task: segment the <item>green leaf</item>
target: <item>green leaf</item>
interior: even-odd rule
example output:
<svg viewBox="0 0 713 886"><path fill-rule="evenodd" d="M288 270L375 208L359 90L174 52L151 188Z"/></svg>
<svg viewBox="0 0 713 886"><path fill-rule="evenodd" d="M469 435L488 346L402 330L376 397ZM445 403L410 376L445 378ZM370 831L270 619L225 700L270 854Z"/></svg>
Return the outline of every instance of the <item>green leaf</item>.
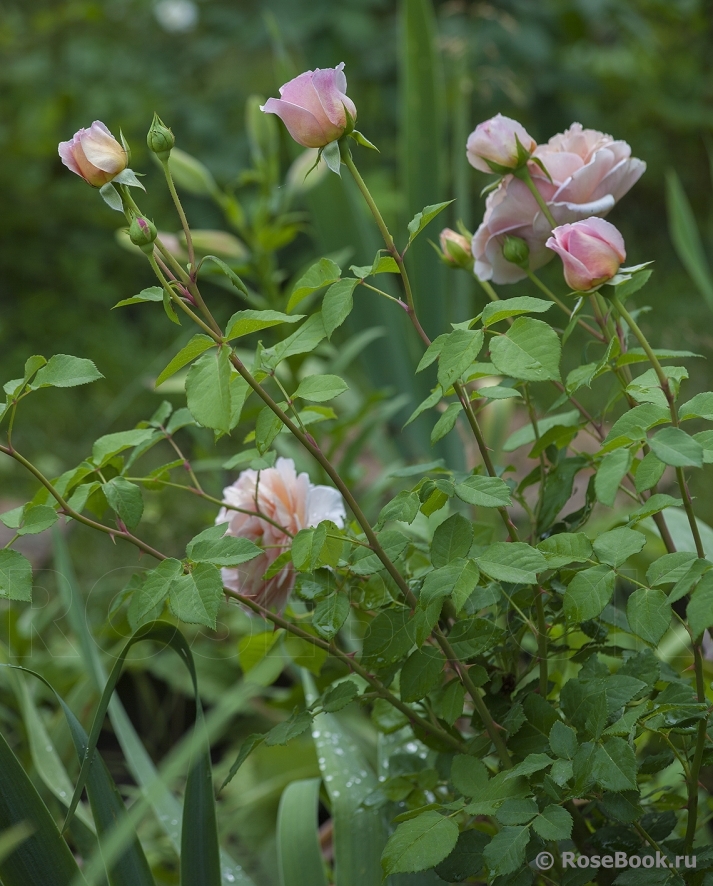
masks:
<svg viewBox="0 0 713 886"><path fill-rule="evenodd" d="M301 398L309 401L318 402L323 402L333 399L348 390L348 385L337 375L317 375L309 376L301 381L293 398Z"/></svg>
<svg viewBox="0 0 713 886"><path fill-rule="evenodd" d="M431 433L431 444L433 445L449 433L454 427L457 419L462 409L460 402L457 402L449 404L434 426Z"/></svg>
<svg viewBox="0 0 713 886"><path fill-rule="evenodd" d="M438 526L434 533L430 552L432 565L437 568L447 565L451 560L466 557L472 544L473 538L473 531L471 523L464 516L455 513Z"/></svg>
<svg viewBox="0 0 713 886"><path fill-rule="evenodd" d="M429 646L413 652L405 662L401 671L400 690L402 700L406 702L413 702L421 700L438 684L445 664L445 659L440 650Z"/></svg>
<svg viewBox="0 0 713 886"><path fill-rule="evenodd" d="M366 575L383 569L383 563L370 549L359 545L352 558L351 571L359 575ZM409 544L409 539L399 531L390 529L377 533L380 543L386 554L393 563Z"/></svg>
<svg viewBox="0 0 713 886"><path fill-rule="evenodd" d="M326 334L321 312L317 312L309 317L296 331L273 347L263 352L263 362L273 368L286 358L295 355L310 352L322 341Z"/></svg>
<svg viewBox="0 0 713 886"><path fill-rule="evenodd" d="M453 385L475 360L483 345L484 335L482 330L456 329L445 338L440 354L438 372L438 381L444 392Z"/></svg>
<svg viewBox="0 0 713 886"><path fill-rule="evenodd" d="M571 814L565 809L557 805L548 805L535 819L532 823L532 829L541 837L545 840L552 840L556 841L569 839L571 835L573 824L573 820Z"/></svg>
<svg viewBox="0 0 713 886"><path fill-rule="evenodd" d="M324 712L331 713L341 710L354 700L357 696L359 691L358 687L354 681L346 679L329 687L321 697L320 702Z"/></svg>
<svg viewBox="0 0 713 886"><path fill-rule="evenodd" d="M353 307L353 292L359 281L354 278L346 278L330 286L324 297L322 305L322 315L325 334L329 340L336 328L340 327L349 315Z"/></svg>
<svg viewBox="0 0 713 886"><path fill-rule="evenodd" d="M696 553L683 551L663 555L653 562L649 567L646 574L646 580L653 587L659 587L663 585L676 583L687 573L691 565L692 561L696 560Z"/></svg>
<svg viewBox="0 0 713 886"><path fill-rule="evenodd" d="M649 490L659 482L665 470L666 465L652 452L648 452L638 464L635 476L635 483L636 491L640 493Z"/></svg>
<svg viewBox="0 0 713 886"><path fill-rule="evenodd" d="M416 213L412 220L408 223L409 238L407 246L409 246L422 230L441 212L454 201L447 201L427 206L421 211Z"/></svg>
<svg viewBox="0 0 713 886"><path fill-rule="evenodd" d="M208 563L198 563L190 574L179 576L171 585L169 596L169 604L172 612L179 620L191 624L201 624L216 631L216 619L219 606L223 596L223 585L219 569Z"/></svg>
<svg viewBox="0 0 713 886"><path fill-rule="evenodd" d="M285 323L293 324L303 319L305 315L290 315L271 310L242 310L233 314L227 324L226 340L231 340L242 337L261 330Z"/></svg>
<svg viewBox="0 0 713 886"><path fill-rule="evenodd" d="M269 406L265 406L259 411L255 427L255 440L257 449L260 454L264 455L283 428L283 424L281 419ZM284 409L287 405L281 402L280 407Z"/></svg>
<svg viewBox="0 0 713 886"><path fill-rule="evenodd" d="M627 411L615 422L604 441L604 445L616 442L621 438L626 442L633 442L646 439L646 431L654 426L670 420L670 411L666 408L653 404L643 404Z"/></svg>
<svg viewBox="0 0 713 886"><path fill-rule="evenodd" d="M452 820L435 811L428 811L413 819L401 823L390 837L382 854L382 865L385 875L422 871L431 868L448 856L455 846L459 835L458 825Z"/></svg>
<svg viewBox="0 0 713 886"><path fill-rule="evenodd" d="M191 362L207 350L215 345L215 341L207 335L201 334L196 334L190 340L168 364L156 379L155 387L159 386L179 370Z"/></svg>
<svg viewBox="0 0 713 886"><path fill-rule="evenodd" d="M400 273L398 265L392 255L383 255L381 249L376 255L372 264L364 266L350 266L350 270L361 280L369 276L384 273Z"/></svg>
<svg viewBox="0 0 713 886"><path fill-rule="evenodd" d="M627 618L632 631L647 642L656 645L669 628L671 617L671 607L665 593L660 590L644 588L638 588L629 598L627 602Z"/></svg>
<svg viewBox="0 0 713 886"><path fill-rule="evenodd" d="M37 373L30 387L34 390L44 387L51 386L63 388L83 385L104 377L97 369L94 363L90 360L62 354L58 354L52 357Z"/></svg>
<svg viewBox="0 0 713 886"><path fill-rule="evenodd" d="M417 365L416 372L420 372L434 362L440 355L445 343L448 338L448 333L443 333L436 337L427 348Z"/></svg>
<svg viewBox="0 0 713 886"><path fill-rule="evenodd" d="M495 814L497 819L501 824L510 826L525 824L533 819L538 813L538 807L536 802L530 798L512 798L505 801Z"/></svg>
<svg viewBox="0 0 713 886"><path fill-rule="evenodd" d="M630 469L633 459L631 452L627 449L621 448L605 455L599 464L595 478L595 492L598 501L609 507L613 506L620 484Z"/></svg>
<svg viewBox="0 0 713 886"><path fill-rule="evenodd" d="M145 302L161 302L163 299L163 291L162 287L157 286L153 286L142 290L137 296L122 300L113 306L112 310L116 308Z"/></svg>
<svg viewBox="0 0 713 886"><path fill-rule="evenodd" d="M497 542L490 545L486 550L476 561L483 572L495 580L519 584L532 584L537 582L537 574L549 568L546 558L540 551L523 542Z"/></svg>
<svg viewBox="0 0 713 886"><path fill-rule="evenodd" d="M183 572L183 565L178 559L168 558L147 574L141 585L132 595L129 610L130 623L140 626L148 616L167 599L171 585Z"/></svg>
<svg viewBox="0 0 713 886"><path fill-rule="evenodd" d="M592 553L592 544L584 533L559 533L541 541L536 547L544 554L547 561L548 568L556 569L574 562L584 562L590 558Z"/></svg>
<svg viewBox="0 0 713 886"><path fill-rule="evenodd" d="M646 371L631 382L626 389L626 393L639 403L653 403L668 409L668 402L663 392L657 373L653 368ZM675 399L677 397L681 382L689 377L686 367L675 367L662 367L665 375L669 380L669 385Z"/></svg>
<svg viewBox="0 0 713 886"><path fill-rule="evenodd" d="M713 462L713 430L707 430L694 434L693 437L703 448L703 461L705 465Z"/></svg>
<svg viewBox="0 0 713 886"><path fill-rule="evenodd" d="M458 719L463 715L465 699L465 689L458 679L454 679L446 688L442 697L440 707L440 716L448 725L453 726Z"/></svg>
<svg viewBox="0 0 713 886"><path fill-rule="evenodd" d="M666 464L676 467L703 467L703 447L689 435L679 428L669 427L658 431L650 440L650 448L660 460Z"/></svg>
<svg viewBox="0 0 713 886"><path fill-rule="evenodd" d="M178 187L196 196L215 196L221 194L210 171L199 161L183 150L174 147L171 151L168 161L168 165L171 175Z"/></svg>
<svg viewBox="0 0 713 886"><path fill-rule="evenodd" d="M37 534L46 530L56 523L59 518L57 511L53 507L46 505L34 505L28 504L24 509L22 526L17 529L17 534L21 536Z"/></svg>
<svg viewBox="0 0 713 886"><path fill-rule="evenodd" d="M549 416L537 421L538 436L542 438L546 433L554 428L575 428L579 423L582 417L576 409L567 412ZM534 428L530 422L510 435L503 446L504 451L509 452L513 451L521 446L534 443L536 439Z"/></svg>
<svg viewBox="0 0 713 886"><path fill-rule="evenodd" d="M692 595L686 610L686 617L694 638L699 640L704 630L713 626L713 572L707 572L700 581Z"/></svg>
<svg viewBox="0 0 713 886"><path fill-rule="evenodd" d="M229 433L231 418L231 398L230 383L231 379L230 352L227 346L202 355L191 367L186 378L186 389L187 405L193 418L201 425L225 433Z"/></svg>
<svg viewBox="0 0 713 886"><path fill-rule="evenodd" d="M128 528L132 529L136 527L140 521L143 514L144 505L140 487L122 477L118 476L101 485L109 505Z"/></svg>
<svg viewBox="0 0 713 886"><path fill-rule="evenodd" d="M449 641L457 658L461 661L466 661L484 653L497 644L502 638L502 632L492 620L476 617L475 618L461 619L455 623L449 635Z"/></svg>
<svg viewBox="0 0 713 886"><path fill-rule="evenodd" d="M312 715L310 711L300 711L296 708L288 719L280 723L269 731L265 737L265 744L269 746L285 745L294 738L302 734L312 726Z"/></svg>
<svg viewBox="0 0 713 886"><path fill-rule="evenodd" d="M296 781L288 785L282 794L278 811L277 826L277 860L281 886L327 886L324 863L320 845L317 816L321 778Z"/></svg>
<svg viewBox="0 0 713 886"><path fill-rule="evenodd" d="M314 611L312 621L313 626L319 635L325 639L332 640L344 623L350 611L349 598L344 594L337 593L320 600Z"/></svg>
<svg viewBox="0 0 713 886"><path fill-rule="evenodd" d="M491 359L497 370L505 376L529 381L560 380L559 366L561 355L561 344L558 334L545 322L527 317L519 317L505 335L498 336L491 341L490 348Z"/></svg>
<svg viewBox="0 0 713 886"><path fill-rule="evenodd" d="M457 791L467 798L478 797L488 781L488 771L482 761L469 755L460 754L455 756L452 763L450 779Z"/></svg>
<svg viewBox="0 0 713 886"><path fill-rule="evenodd" d="M248 291L245 285L241 279L225 261L214 255L205 255L200 261L199 268L202 268L205 262L210 261L217 265L221 273L227 277L234 287L244 295L248 296Z"/></svg>
<svg viewBox="0 0 713 886"><path fill-rule="evenodd" d="M592 778L605 790L617 791L636 790L636 761L634 752L628 743L620 737L613 737L606 740L604 744L596 748L592 769Z"/></svg>
<svg viewBox="0 0 713 886"><path fill-rule="evenodd" d="M295 284L290 296L287 306L287 311L291 311L308 296L317 291L336 282L340 279L341 269L336 263L327 258L321 258L309 268Z"/></svg>
<svg viewBox="0 0 713 886"><path fill-rule="evenodd" d="M415 622L408 609L391 609L382 611L370 623L363 641L362 664L379 669L386 667L404 656L414 646Z"/></svg>
<svg viewBox="0 0 713 886"><path fill-rule="evenodd" d="M616 573L607 566L599 565L582 571L576 574L565 591L564 600L564 610L568 621L577 624L598 617L612 597L616 581Z"/></svg>
<svg viewBox="0 0 713 886"><path fill-rule="evenodd" d="M630 525L637 523L646 518L668 507L680 507L683 503L681 499L678 499L666 494L658 493L650 496L643 505L628 515Z"/></svg>
<svg viewBox="0 0 713 886"><path fill-rule="evenodd" d="M96 440L92 448L92 460L95 466L99 468L116 455L124 450L138 446L151 439L156 432L152 427L144 429L136 429L105 435Z"/></svg>
<svg viewBox="0 0 713 886"><path fill-rule="evenodd" d="M490 841L490 837L482 832L474 829L470 829L460 833L456 846L449 856L435 868L435 873L447 883L455 883L464 881L473 876L477 877L483 869L483 850Z"/></svg>
<svg viewBox="0 0 713 886"><path fill-rule="evenodd" d="M247 538L224 535L228 524L223 523L204 530L190 541L186 548L187 557L193 561L211 563L217 566L234 567L253 559L262 554L263 550Z"/></svg>
<svg viewBox="0 0 713 886"><path fill-rule="evenodd" d="M525 826L518 827L505 827L493 837L490 843L486 846L483 854L485 865L491 877L508 875L519 869L525 863L525 850L530 838L529 828Z"/></svg>
<svg viewBox="0 0 713 886"><path fill-rule="evenodd" d="M507 318L527 313L542 313L547 311L553 306L553 302L531 297L524 296L501 300L488 304L484 309L482 315L482 325L487 327Z"/></svg>
<svg viewBox="0 0 713 886"><path fill-rule="evenodd" d="M475 475L469 477L455 487L455 494L462 500L470 504L483 507L510 507L512 503L509 488L503 480L497 477Z"/></svg>
<svg viewBox="0 0 713 886"><path fill-rule="evenodd" d="M696 395L690 400L683 404L679 408L679 419L684 420L696 418L702 418L709 421L713 421L713 392L704 392Z"/></svg>
<svg viewBox="0 0 713 886"><path fill-rule="evenodd" d="M575 730L565 724L560 720L555 721L550 730L548 739L550 748L556 756L563 759L572 760L576 753L579 746Z"/></svg>
<svg viewBox="0 0 713 886"><path fill-rule="evenodd" d="M625 527L621 527L602 534L593 542L593 550L600 562L615 568L620 566L630 557L640 552L646 544L646 536L641 533Z"/></svg>
<svg viewBox="0 0 713 886"><path fill-rule="evenodd" d="M708 304L709 308L713 309L713 281L692 209L676 172L670 168L666 175L666 187L667 211L670 235L679 258L693 281Z"/></svg>

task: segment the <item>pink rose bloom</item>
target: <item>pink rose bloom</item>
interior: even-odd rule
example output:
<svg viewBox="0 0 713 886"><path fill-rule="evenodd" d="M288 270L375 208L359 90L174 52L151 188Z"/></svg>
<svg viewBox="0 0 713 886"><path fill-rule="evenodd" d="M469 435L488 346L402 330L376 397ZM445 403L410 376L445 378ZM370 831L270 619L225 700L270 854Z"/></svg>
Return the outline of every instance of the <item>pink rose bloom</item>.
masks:
<svg viewBox="0 0 713 886"><path fill-rule="evenodd" d="M330 520L342 529L346 516L345 507L340 493L331 487L312 484L306 473L296 474L294 460L287 458L278 458L274 467L260 471L244 470L235 483L223 490L224 503L252 512L258 512L269 518L273 524L260 517L227 508L221 508L215 524L228 523L226 535L245 537L266 549L263 554L236 568L222 568L222 578L225 586L254 600L262 606L282 610L294 585L295 576L292 564L288 564L278 573L267 581L262 576L279 556L290 547L291 539L278 525L294 535L301 529L318 525L322 520Z"/></svg>
<svg viewBox="0 0 713 886"><path fill-rule="evenodd" d="M514 169L520 165L518 153L517 141L529 153L533 152L537 146L535 141L519 122L499 114L478 125L467 139L467 159L474 168L484 172L494 172L488 161L500 166Z"/></svg>
<svg viewBox="0 0 713 886"><path fill-rule="evenodd" d="M273 113L279 115L295 142L308 148L319 148L339 139L344 133L348 124L347 111L354 122L357 115L356 107L346 94L347 84L343 71L344 63L340 63L336 68L320 69L304 72L280 88L280 99L270 98L261 109L264 113Z"/></svg>
<svg viewBox="0 0 713 886"><path fill-rule="evenodd" d="M469 238L449 228L445 228L441 232L439 236L443 260L450 266L455 268L468 266L472 264L471 247L471 242Z"/></svg>
<svg viewBox="0 0 713 886"><path fill-rule="evenodd" d="M127 167L128 159L124 149L101 121L94 121L89 129L80 129L70 141L61 142L58 147L58 152L64 165L93 186L99 188L113 179Z"/></svg>
<svg viewBox="0 0 713 886"><path fill-rule="evenodd" d="M570 288L576 291L588 291L614 277L626 256L624 240L617 228L608 222L596 216L585 220L556 227L545 245L560 256L563 262L565 279Z"/></svg>
<svg viewBox="0 0 713 886"><path fill-rule="evenodd" d="M576 122L564 133L553 136L546 145L539 145L533 154L542 162L552 178L551 183L540 168L532 161L528 167L537 188L541 193L558 225L570 223L593 216L605 216L620 198L625 195L645 171L646 163L632 156L629 144L594 130L585 130ZM502 283L514 283L527 275L523 269L505 260L502 254L502 244L506 234L520 237L526 241L530 250L530 269L538 269L553 257L545 244L551 233L551 227L528 188L521 180L508 174L488 197L483 222L474 235L472 249L475 260L474 272L479 279Z"/></svg>

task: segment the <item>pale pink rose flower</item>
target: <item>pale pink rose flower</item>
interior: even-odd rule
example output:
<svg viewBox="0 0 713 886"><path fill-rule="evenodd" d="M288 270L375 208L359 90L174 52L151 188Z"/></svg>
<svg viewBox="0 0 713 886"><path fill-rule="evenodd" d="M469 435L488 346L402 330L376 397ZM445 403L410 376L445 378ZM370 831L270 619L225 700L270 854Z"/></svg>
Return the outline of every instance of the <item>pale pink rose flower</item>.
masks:
<svg viewBox="0 0 713 886"><path fill-rule="evenodd" d="M615 276L626 257L625 245L622 235L614 225L598 217L593 217L588 219L557 227L552 231L552 235L547 241L546 246L559 255L563 262L565 279L570 288L576 291L587 291L606 282Z"/></svg>
<svg viewBox="0 0 713 886"><path fill-rule="evenodd" d="M306 148L319 148L339 139L344 133L348 124L347 111L354 122L357 115L356 106L346 94L347 82L343 71L344 63L340 63L337 67L304 72L280 88L280 99L270 98L261 109L264 113L274 113L280 117L294 140Z"/></svg>
<svg viewBox="0 0 713 886"><path fill-rule="evenodd" d="M274 467L259 471L245 469L234 483L223 490L223 500L226 504L263 515L272 521L223 507L216 518L216 524L228 523L226 535L248 538L265 549L263 554L236 568L222 568L222 576L224 585L268 608L282 610L294 585L295 575L292 563L288 564L272 578L264 581L263 576L278 556L290 547L291 539L279 526L294 536L299 530L317 525L324 520L330 520L343 529L346 517L343 500L339 492L331 487L312 484L307 473L297 474L293 459L278 457Z"/></svg>
<svg viewBox="0 0 713 886"><path fill-rule="evenodd" d="M113 179L128 166L128 158L125 150L101 121L94 121L89 129L80 129L70 141L60 142L58 152L64 165L94 187L101 187Z"/></svg>
<svg viewBox="0 0 713 886"><path fill-rule="evenodd" d="M468 265L471 259L471 240L463 235L449 228L444 228L439 236L443 260L452 267L462 267Z"/></svg>
<svg viewBox="0 0 713 886"><path fill-rule="evenodd" d="M565 132L552 137L547 144L538 146L533 154L544 164L553 181L532 161L528 166L534 182L559 226L594 216L604 217L638 180L646 169L645 162L631 156L631 148L626 142L616 141L610 136L594 130L586 130L576 122ZM473 239L472 249L475 260L474 272L479 279L502 283L512 283L524 278L526 273L523 269L505 260L502 254L502 245L506 234L523 238L530 248L530 268L535 271L553 257L545 244L551 233L551 227L527 186L512 175L504 177L497 189L488 195L484 218Z"/></svg>
<svg viewBox="0 0 713 886"><path fill-rule="evenodd" d="M537 146L535 140L531 137L520 123L500 114L478 125L467 139L467 159L474 168L484 172L494 172L487 160L500 166L515 169L519 164L517 141L529 153L533 152Z"/></svg>

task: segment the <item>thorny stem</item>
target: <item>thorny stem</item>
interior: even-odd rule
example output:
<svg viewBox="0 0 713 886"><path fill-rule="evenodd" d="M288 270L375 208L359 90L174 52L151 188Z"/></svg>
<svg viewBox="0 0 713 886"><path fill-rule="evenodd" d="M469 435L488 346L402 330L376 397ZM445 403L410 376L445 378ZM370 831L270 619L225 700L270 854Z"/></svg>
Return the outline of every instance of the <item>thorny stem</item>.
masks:
<svg viewBox="0 0 713 886"><path fill-rule="evenodd" d="M543 283L535 273L528 269L526 272L530 280L570 318L572 317L573 311ZM577 318L577 323L590 334L599 341L604 342L605 340L604 336L581 318Z"/></svg>
<svg viewBox="0 0 713 886"><path fill-rule="evenodd" d="M277 626L286 630L320 648L342 661L355 673L362 677L375 691L378 695L386 700L405 715L411 722L417 724L421 729L437 736L462 753L466 752L465 746L445 730L419 715L392 693L376 678L356 660L338 648L334 642L328 642L316 637L285 619L263 607L250 598L228 589L224 589L226 594Z"/></svg>
<svg viewBox="0 0 713 886"><path fill-rule="evenodd" d="M0 451L13 458L25 467L29 472L33 474L55 499L60 506L62 513L83 524L109 535L113 538L121 538L133 544L141 550L159 560L167 559L164 555L134 535L126 529L114 529L101 523L88 518L71 508L67 502L57 491L51 482L28 460L22 456L14 449L0 445Z"/></svg>
<svg viewBox="0 0 713 886"><path fill-rule="evenodd" d="M653 367L669 406L672 426L679 427L679 420L674 396L667 376L646 337L630 314L621 302L615 290L611 301L619 314L639 342ZM686 852L692 849L697 827L698 809L698 794L699 780L706 740L707 720L702 720L698 726L694 756L691 765L688 786L688 817L686 833ZM676 467L676 475L695 545L698 558L705 558L705 552L694 512L691 498L682 468ZM692 645L698 702L706 703L701 644L692 636Z"/></svg>
<svg viewBox="0 0 713 886"><path fill-rule="evenodd" d="M184 233L189 259L191 280L195 272L195 255L191 232L184 210L174 184L167 159L162 161L162 165L169 190L181 222Z"/></svg>

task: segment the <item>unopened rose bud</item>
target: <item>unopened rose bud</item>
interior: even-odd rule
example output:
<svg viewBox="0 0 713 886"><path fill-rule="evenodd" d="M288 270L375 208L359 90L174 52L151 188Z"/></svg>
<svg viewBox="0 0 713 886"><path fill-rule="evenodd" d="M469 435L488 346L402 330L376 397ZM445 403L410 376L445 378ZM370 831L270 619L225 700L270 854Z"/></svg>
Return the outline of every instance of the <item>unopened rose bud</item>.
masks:
<svg viewBox="0 0 713 886"><path fill-rule="evenodd" d="M581 221L556 227L545 245L558 254L563 262L565 280L573 291L588 291L606 282L615 276L626 257L625 245L622 235L614 225L598 217L592 217Z"/></svg>
<svg viewBox="0 0 713 886"><path fill-rule="evenodd" d="M171 151L175 144L175 138L170 128L166 127L157 114L155 114L147 136L147 146L162 161L167 161Z"/></svg>
<svg viewBox="0 0 713 886"><path fill-rule="evenodd" d="M467 159L473 167L484 172L508 173L525 165L537 146L536 142L518 122L498 113L496 116L478 125L467 140Z"/></svg>
<svg viewBox="0 0 713 886"><path fill-rule="evenodd" d="M343 71L344 63L340 63L336 68L320 69L303 73L280 88L280 99L270 98L261 109L264 113L273 113L280 117L294 140L305 147L322 148L353 130L357 115L356 106L346 94L347 84Z"/></svg>
<svg viewBox="0 0 713 886"><path fill-rule="evenodd" d="M142 216L135 216L133 219L129 228L129 236L132 243L142 249L142 251L148 255L152 254L154 250L154 242L157 236L157 230L154 224L149 220Z"/></svg>
<svg viewBox="0 0 713 886"><path fill-rule="evenodd" d="M449 228L444 228L440 234L440 243L442 260L451 267L471 269L473 262L471 250L471 239Z"/></svg>
<svg viewBox="0 0 713 886"><path fill-rule="evenodd" d="M503 256L507 261L524 268L528 267L530 251L528 244L523 238L508 235L505 238L502 249Z"/></svg>
<svg viewBox="0 0 713 886"><path fill-rule="evenodd" d="M94 121L89 129L80 129L71 140L59 143L58 152L64 165L94 187L100 188L111 181L127 167L128 159L126 151L101 121Z"/></svg>

